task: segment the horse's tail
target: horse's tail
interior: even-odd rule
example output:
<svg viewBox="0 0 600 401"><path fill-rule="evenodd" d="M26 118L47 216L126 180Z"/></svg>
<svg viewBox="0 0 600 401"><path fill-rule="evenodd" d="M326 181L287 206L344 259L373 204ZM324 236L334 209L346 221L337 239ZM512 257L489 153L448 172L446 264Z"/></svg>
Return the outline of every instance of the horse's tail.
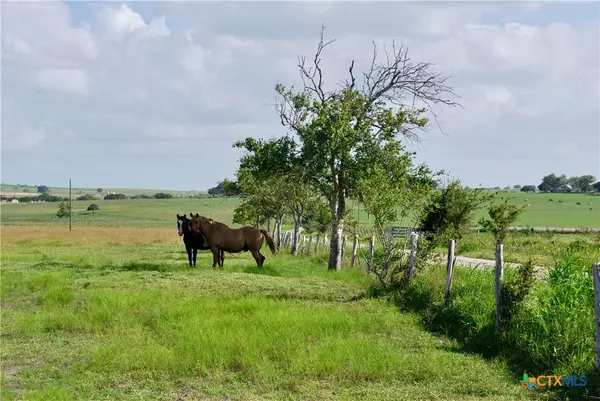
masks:
<svg viewBox="0 0 600 401"><path fill-rule="evenodd" d="M260 231L265 237L267 241L267 243L273 255L277 254L276 253L276 250L275 245L273 240L265 229L260 229Z"/></svg>

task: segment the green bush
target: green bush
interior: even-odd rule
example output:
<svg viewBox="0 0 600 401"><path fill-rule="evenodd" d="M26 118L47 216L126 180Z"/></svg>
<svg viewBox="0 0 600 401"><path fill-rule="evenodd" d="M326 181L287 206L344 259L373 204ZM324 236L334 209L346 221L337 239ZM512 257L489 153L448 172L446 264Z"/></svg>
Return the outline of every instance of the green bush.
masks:
<svg viewBox="0 0 600 401"><path fill-rule="evenodd" d="M422 316L423 324L430 330L444 334L458 341L465 350L476 352L488 357L502 356L508 361L516 376L522 375L525 370L529 375L588 375L588 385L584 388L564 388L572 396L591 391L599 384L594 365L594 324L595 320L593 286L591 277L592 263L600 258L600 249L597 244L590 244L583 241L574 241L557 256L555 267L551 269L547 280L532 280L532 264L524 264L520 269L506 268L503 295L505 301L503 333L499 339L494 334L495 315L494 270L456 269L450 303L445 307L443 301L445 270L443 266L427 266L419 269L413 281L404 291L393 294L393 299L401 308L417 312Z"/></svg>
<svg viewBox="0 0 600 401"><path fill-rule="evenodd" d="M127 197L125 194L119 193L112 193L114 194L109 194L104 197L104 200L120 200L127 199Z"/></svg>
<svg viewBox="0 0 600 401"><path fill-rule="evenodd" d="M173 198L173 195L169 193L163 193L159 192L152 196L156 199L169 199Z"/></svg>
<svg viewBox="0 0 600 401"><path fill-rule="evenodd" d="M96 197L94 195L90 194L87 194L80 196L75 199L77 200L96 200Z"/></svg>
<svg viewBox="0 0 600 401"><path fill-rule="evenodd" d="M67 203L65 201L61 201L58 206L58 210L57 211L56 216L60 218L69 216L71 208L71 206Z"/></svg>

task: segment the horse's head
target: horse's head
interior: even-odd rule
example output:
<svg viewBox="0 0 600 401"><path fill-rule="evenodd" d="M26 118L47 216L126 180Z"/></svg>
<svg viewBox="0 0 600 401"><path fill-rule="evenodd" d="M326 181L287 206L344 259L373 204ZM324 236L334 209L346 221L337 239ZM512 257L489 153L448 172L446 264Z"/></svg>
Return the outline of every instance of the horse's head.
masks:
<svg viewBox="0 0 600 401"><path fill-rule="evenodd" d="M196 231L197 232L201 232L203 227L208 226L206 225L210 224L211 219L209 219L196 213L195 215L191 215L191 224L192 230Z"/></svg>
<svg viewBox="0 0 600 401"><path fill-rule="evenodd" d="M179 216L177 213L177 218L178 236L182 236L186 233L192 232L191 231L191 221L187 218L185 214L183 216Z"/></svg>

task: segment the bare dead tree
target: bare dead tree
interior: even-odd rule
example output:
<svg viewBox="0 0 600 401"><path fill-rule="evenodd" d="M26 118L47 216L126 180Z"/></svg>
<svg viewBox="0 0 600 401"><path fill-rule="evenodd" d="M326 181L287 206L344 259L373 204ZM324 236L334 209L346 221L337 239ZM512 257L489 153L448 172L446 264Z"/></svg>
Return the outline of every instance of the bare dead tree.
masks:
<svg viewBox="0 0 600 401"><path fill-rule="evenodd" d="M377 45L373 40L373 52L370 66L367 72L362 73L363 79L363 85L359 90L366 98L364 107L367 111L375 106L384 107L392 105L407 108L414 108L417 100L423 102L437 123L437 113L432 106L439 105L454 107L463 107L451 98L460 98L451 86L446 83L452 76L432 72L435 63L422 61L414 62L409 56L408 47L402 44L398 47L393 40L391 52L384 46L383 50L385 55L384 59L379 61ZM324 36L325 24L321 28L320 37L314 57L309 65L305 56L299 56L297 65L301 76L304 93L316 96L322 102L332 99L339 93L335 90L329 91L324 90L323 71L321 65L323 51L330 45L334 43L336 39L325 41ZM298 121L305 116L299 106L292 101L287 101L276 103L276 108L281 120L282 124L296 130ZM338 83L339 89L356 90L355 60L351 60L348 69L348 78ZM419 139L408 130L405 134L413 139Z"/></svg>

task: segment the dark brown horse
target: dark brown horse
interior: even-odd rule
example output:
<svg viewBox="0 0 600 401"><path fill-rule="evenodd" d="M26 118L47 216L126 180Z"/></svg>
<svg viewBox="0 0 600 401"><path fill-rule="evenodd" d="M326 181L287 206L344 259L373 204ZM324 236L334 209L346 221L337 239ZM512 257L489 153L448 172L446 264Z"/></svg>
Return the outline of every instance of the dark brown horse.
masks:
<svg viewBox="0 0 600 401"><path fill-rule="evenodd" d="M183 237L183 241L188 255L189 267L196 266L197 250L209 250L211 248L206 239L203 235L192 228L191 220L187 218L185 214L182 216L177 215L177 221L178 235ZM220 252L221 262L222 263L224 256L224 252Z"/></svg>
<svg viewBox="0 0 600 401"><path fill-rule="evenodd" d="M272 253L276 255L276 249L273 240L265 230L249 226L233 229L222 223L217 222L212 219L202 216L201 217L197 212L195 216L191 216L192 228L205 236L213 254L213 268L218 263L218 251L223 250L232 253L238 253L244 251L250 251L259 267L261 268L266 258L259 252L265 239Z"/></svg>

